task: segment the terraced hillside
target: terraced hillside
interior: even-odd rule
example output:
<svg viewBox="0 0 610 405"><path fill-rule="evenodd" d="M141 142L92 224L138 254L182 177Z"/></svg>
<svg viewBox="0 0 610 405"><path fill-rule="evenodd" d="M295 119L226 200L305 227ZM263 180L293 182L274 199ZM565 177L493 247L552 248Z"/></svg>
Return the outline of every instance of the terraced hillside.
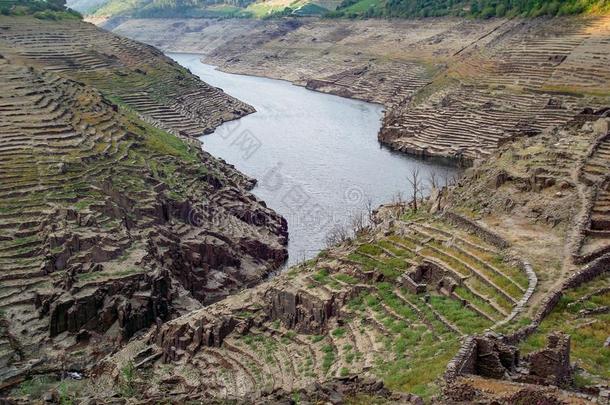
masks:
<svg viewBox="0 0 610 405"><path fill-rule="evenodd" d="M249 111L248 107L201 83L150 48L74 22L66 30L88 38L75 50L57 26L24 18L21 24L0 19L0 102L2 199L0 203L0 264L0 355L1 385L11 400L33 401L49 390L62 401L100 400L258 403L316 398L336 402L338 397L358 403L421 403L421 397L444 404L447 400L515 403L535 399L542 403L602 401L608 398L606 294L610 239L607 223L609 111L605 65L608 18L590 19L393 22L340 22L331 27L320 21L246 22L219 36L233 21L159 21L154 30L173 24L159 42L183 37L176 46L205 47L208 56L230 69L284 77L315 89L382 102L388 106L383 139L409 152L463 158L474 164L456 184L438 185L426 202L393 204L381 208L350 237L305 263L248 290L285 259L286 223L245 191L253 182L203 152L187 136ZM32 374L61 375L66 370L85 373L86 380L43 381ZM100 57L87 45L102 37ZM369 377L402 394L390 394ZM517 346L525 350L520 368ZM137 95L125 90L133 81ZM552 333L558 331L572 333L574 338ZM46 34L35 36L29 25Z"/></svg>
<svg viewBox="0 0 610 405"><path fill-rule="evenodd" d="M394 148L412 154L456 158L468 161L488 156L501 145L518 137L529 136L565 123L585 107L600 107L608 104L610 78L607 67L610 50L610 16L578 17L473 21L446 18L415 21L335 21L317 20L247 21L243 22L200 20L128 20L117 26L114 31L170 51L202 52L206 61L228 71L286 79L315 90L383 103L387 108L379 139Z"/></svg>
<svg viewBox="0 0 610 405"><path fill-rule="evenodd" d="M85 368L143 328L218 299L241 287L257 283L286 259L286 222L248 192L255 182L201 150L199 142L180 135L197 133L252 110L247 106L202 83L148 47L104 32L86 23L72 22L64 26L23 17L0 19L0 266L0 390L14 385L33 373ZM143 77L133 84L138 91L146 92L157 107L146 109L137 100L129 99L127 83L115 78L132 79L136 74ZM149 124L145 120L172 130L178 137Z"/></svg>
<svg viewBox="0 0 610 405"><path fill-rule="evenodd" d="M25 24L22 18L0 18L0 53L12 60L66 76L97 88L114 101L127 105L147 120L172 133L195 136L212 130L223 122L242 116L253 111L251 107L198 80L183 68L164 57L154 48L111 34L92 25L76 21L65 21L51 22L27 18Z"/></svg>
<svg viewBox="0 0 610 405"><path fill-rule="evenodd" d="M607 354L608 350L610 333L610 275L607 273L576 288L567 291L557 306L541 324L537 332L527 339L522 345L523 352L527 353L540 348L544 346L544 337L550 330L560 330L570 334L575 342L572 354L573 358L577 359L579 367L577 377L581 385L605 384L610 378L610 358ZM599 354L600 350L606 353Z"/></svg>
<svg viewBox="0 0 610 405"><path fill-rule="evenodd" d="M179 386L188 391L205 386L205 396L222 398L231 397L241 398L281 389L288 392L303 388L309 383L352 374L370 373L384 378L391 388L427 396L438 393L434 381L458 348L461 337L504 323L523 308L536 284L535 275L526 263L509 257L506 245L496 246L442 218L422 218L415 221L391 220L364 234L351 244L329 250L310 263L294 268L274 281L168 323L145 339L132 343L114 359L122 367L130 360L139 365L151 381L163 381L170 375L174 376L171 391ZM161 356L157 367L145 370L146 361L138 364L139 351L154 359L156 351Z"/></svg>
<svg viewBox="0 0 610 405"><path fill-rule="evenodd" d="M378 209L369 227L359 230L352 239L323 251L316 259L295 267L271 281L206 308L177 318L133 341L116 355L107 357L93 377L94 385L108 388L126 381L122 370L132 370L131 383L139 396L185 400L201 398L268 399L271 393L283 393L283 398L310 398L312 392L323 391L327 381L351 381L353 375L380 379L394 391L411 393L406 402L422 397L438 404L451 400L512 403L523 399L558 400L581 404L604 400L608 379L604 367L607 362L606 285L608 256L605 250L584 256L580 250L584 241L589 241L590 208L598 206L597 179L586 179L582 174L585 169L610 162L598 162L596 152L608 133L608 109L585 111L566 124L545 133L506 144L487 161L468 170L458 184L438 191L414 213L408 204L393 204ZM560 387L548 387L554 365L540 360L554 354L555 347L543 348L548 333L560 331L569 332L567 377ZM519 356L508 344L524 347L523 364L529 368L510 368L508 356ZM570 359L579 365L572 376ZM494 346L501 354L494 366Z"/></svg>

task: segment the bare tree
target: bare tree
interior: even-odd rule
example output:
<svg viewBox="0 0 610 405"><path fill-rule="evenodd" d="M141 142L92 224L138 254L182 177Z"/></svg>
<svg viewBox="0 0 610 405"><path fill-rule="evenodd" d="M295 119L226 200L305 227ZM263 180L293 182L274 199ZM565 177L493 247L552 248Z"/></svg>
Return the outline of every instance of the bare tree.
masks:
<svg viewBox="0 0 610 405"><path fill-rule="evenodd" d="M359 211L355 213L351 216L350 221L351 228L353 232L356 236L362 233L366 228L367 224L365 218L364 213Z"/></svg>
<svg viewBox="0 0 610 405"><path fill-rule="evenodd" d="M448 169L446 167L445 170L443 172L442 176L445 188L448 188L450 184L450 174Z"/></svg>
<svg viewBox="0 0 610 405"><path fill-rule="evenodd" d="M431 171L428 175L428 182L431 189L437 189L439 185L439 182L438 175L435 171Z"/></svg>
<svg viewBox="0 0 610 405"><path fill-rule="evenodd" d="M335 245L340 244L348 240L350 236L348 230L344 224L337 224L328 232L325 238L325 242L327 247L331 247Z"/></svg>
<svg viewBox="0 0 610 405"><path fill-rule="evenodd" d="M460 179L463 175L464 174L464 170L462 169L458 169L453 175L452 180L452 184L450 185L454 186L458 185Z"/></svg>
<svg viewBox="0 0 610 405"><path fill-rule="evenodd" d="M365 207L368 219L369 224L373 224L373 213L374 211L373 200L371 196L367 197L365 203Z"/></svg>
<svg viewBox="0 0 610 405"><path fill-rule="evenodd" d="M393 202L398 205L402 204L404 200L404 197L402 191L398 191L393 197Z"/></svg>
<svg viewBox="0 0 610 405"><path fill-rule="evenodd" d="M463 170L459 170L451 174L447 168L443 171L442 177L444 185L444 187L448 188L448 187L457 185L459 181L463 174Z"/></svg>
<svg viewBox="0 0 610 405"><path fill-rule="evenodd" d="M422 180L420 177L420 172L418 167L414 167L411 171L407 179L412 188L412 199L413 209L415 212L418 210L417 199L421 192L422 184Z"/></svg>

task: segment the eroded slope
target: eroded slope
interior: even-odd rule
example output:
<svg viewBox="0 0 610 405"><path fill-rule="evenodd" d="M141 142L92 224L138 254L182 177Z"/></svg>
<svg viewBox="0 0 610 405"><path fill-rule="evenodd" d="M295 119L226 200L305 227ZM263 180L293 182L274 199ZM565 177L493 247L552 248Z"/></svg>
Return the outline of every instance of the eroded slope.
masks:
<svg viewBox="0 0 610 405"><path fill-rule="evenodd" d="M0 18L0 232L0 388L10 387L32 373L87 369L98 357L113 350L143 328L218 299L246 285L255 284L286 260L286 221L247 192L255 182L200 149L200 143L181 134L196 134L250 111L250 107L201 82L148 47L104 32L86 23L70 22L66 26L25 18ZM151 96L147 107L125 95L136 89ZM146 123L144 119L175 132L178 137Z"/></svg>
<svg viewBox="0 0 610 405"><path fill-rule="evenodd" d="M457 185L437 191L417 214L404 204L385 206L374 216L372 227L361 229L353 239L321 253L316 259L294 268L274 280L163 325L131 343L115 356L108 357L93 376L100 391L90 390L87 395L107 395L124 380L124 369L136 370L131 382L139 394L151 398L266 398L273 392L309 394L311 385L355 374L382 379L389 388L444 402L442 387L449 383L449 399L514 402L522 397L585 403L602 394L609 380L600 364L606 364L607 307L605 301L608 257L605 248L585 256L579 247L590 238L591 207L598 204L599 194L594 192L606 177L583 178L582 171L599 162L594 152L608 135L607 110L587 111L563 127L502 147L489 161L470 169ZM460 374L481 372L469 362L470 371L450 372L445 383L445 368L464 370L470 358L454 357L463 346L474 341L466 336L492 331L505 334L503 339L513 345L527 338L528 352L540 348L542 336L559 329L584 337L572 340L572 357L582 368L558 390L500 380L506 374L501 366L495 380ZM538 375L515 373L514 381L548 381ZM536 373L536 360L542 353L527 357ZM478 359L483 364L488 353L483 348ZM596 235L599 244L608 243L608 237ZM400 400L419 401L411 395Z"/></svg>
<svg viewBox="0 0 610 405"><path fill-rule="evenodd" d="M228 71L286 79L316 90L383 103L388 108L379 139L396 149L409 153L471 160L486 157L505 142L537 133L568 121L585 107L600 107L608 103L610 79L607 68L610 42L610 17L600 16L523 20L494 19L483 21L452 19L428 19L413 21L343 21L311 20L249 21L181 20L127 20L115 28L116 32L147 42L166 50L203 53L206 61Z"/></svg>

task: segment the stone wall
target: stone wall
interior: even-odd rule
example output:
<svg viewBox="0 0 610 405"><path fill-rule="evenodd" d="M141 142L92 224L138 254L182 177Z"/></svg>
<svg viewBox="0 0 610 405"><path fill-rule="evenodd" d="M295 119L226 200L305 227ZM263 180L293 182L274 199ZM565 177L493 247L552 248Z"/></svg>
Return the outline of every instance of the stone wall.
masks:
<svg viewBox="0 0 610 405"><path fill-rule="evenodd" d="M610 254L607 254L597 259L573 274L559 287L549 292L542 301L537 313L535 315L531 324L504 338L504 341L511 344L515 344L535 332L538 326L543 320L554 308L563 296L563 292L567 289L574 288L597 277L610 270Z"/></svg>
<svg viewBox="0 0 610 405"><path fill-rule="evenodd" d="M475 366L477 355L477 344L475 336L469 336L465 338L458 352L448 364L445 371L444 378L447 383L451 383L459 376L465 374L474 374Z"/></svg>
<svg viewBox="0 0 610 405"><path fill-rule="evenodd" d="M460 349L456 355L448 364L444 377L446 382L451 384L459 375L474 374L492 378L500 378L504 377L506 373L514 371L518 365L519 357L518 349L508 345L503 342L496 336L491 335L487 336L470 336L465 339Z"/></svg>
<svg viewBox="0 0 610 405"><path fill-rule="evenodd" d="M475 234L486 242L500 249L504 249L509 247L509 243L504 238L479 224L474 221L453 212L445 211L443 214L444 218L453 225Z"/></svg>
<svg viewBox="0 0 610 405"><path fill-rule="evenodd" d="M471 374L496 379L507 379L544 385L551 384L558 386L569 385L572 381L572 368L570 364L570 336L562 333L556 333L548 336L548 342L546 347L530 354L521 359L518 348L503 341L502 336L490 334L483 336L471 336L465 339L458 353L448 364L444 377L446 382L450 385L456 380L458 376Z"/></svg>

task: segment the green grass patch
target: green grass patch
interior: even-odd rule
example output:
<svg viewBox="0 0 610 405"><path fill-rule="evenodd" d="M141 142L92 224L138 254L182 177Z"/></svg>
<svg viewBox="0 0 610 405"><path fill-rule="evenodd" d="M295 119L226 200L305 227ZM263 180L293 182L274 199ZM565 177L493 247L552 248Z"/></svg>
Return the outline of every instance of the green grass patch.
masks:
<svg viewBox="0 0 610 405"><path fill-rule="evenodd" d="M356 284L358 283L358 279L350 275L344 274L345 273L340 273L335 275L334 274L334 278L344 283L351 284Z"/></svg>
<svg viewBox="0 0 610 405"><path fill-rule="evenodd" d="M430 296L430 305L439 313L459 328L460 331L467 334L473 334L481 331L491 326L492 322L472 311L462 306L460 302L450 298L442 296Z"/></svg>
<svg viewBox="0 0 610 405"><path fill-rule="evenodd" d="M336 357L333 346L329 345L325 345L322 349L324 355L323 359L322 368L325 374L327 374L333 364L334 364Z"/></svg>
<svg viewBox="0 0 610 405"><path fill-rule="evenodd" d="M330 333L335 337L336 337L340 338L344 336L346 332L345 328L339 327L335 329Z"/></svg>
<svg viewBox="0 0 610 405"><path fill-rule="evenodd" d="M578 361L579 365L590 374L598 376L606 380L610 379L610 350L604 347L604 343L610 334L610 314L601 314L584 317L578 314L580 310L610 305L610 293L597 295L582 303L578 303L579 298L602 287L610 284L610 278L606 277L592 281L574 290L567 292L549 315L543 321L536 332L521 345L521 350L526 353L545 347L547 334L559 330L571 335L571 353L572 361Z"/></svg>

